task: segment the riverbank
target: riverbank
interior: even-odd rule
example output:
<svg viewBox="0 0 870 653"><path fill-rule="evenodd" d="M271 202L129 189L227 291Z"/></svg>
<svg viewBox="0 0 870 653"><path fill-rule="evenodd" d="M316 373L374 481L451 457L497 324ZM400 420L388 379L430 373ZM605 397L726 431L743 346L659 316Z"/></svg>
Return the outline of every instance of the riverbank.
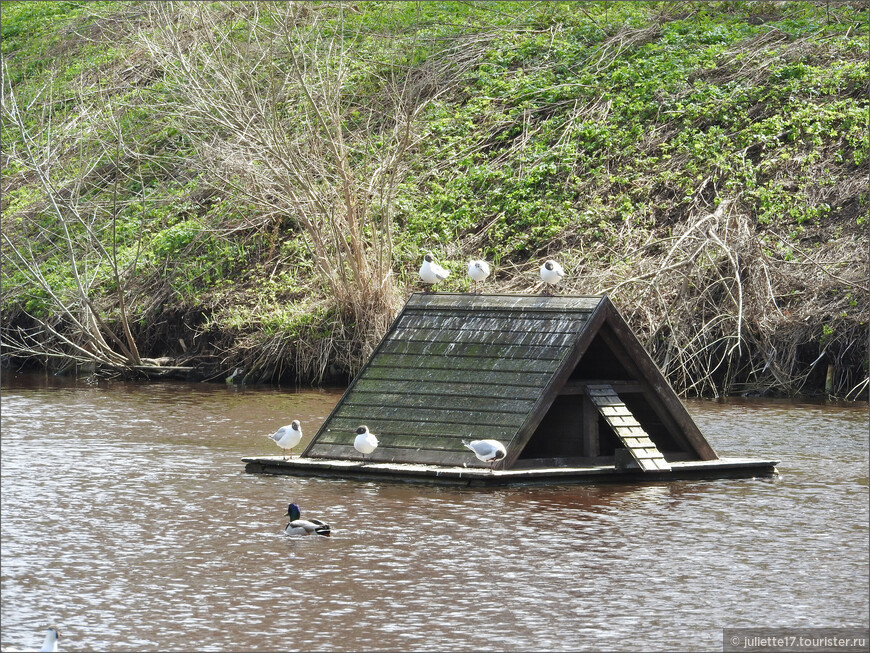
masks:
<svg viewBox="0 0 870 653"><path fill-rule="evenodd" d="M136 376L182 375L200 380L296 384L345 383L356 373L418 282L415 272L428 251L453 273L438 289L466 292L465 264L482 256L494 265L487 292L541 292L537 269L546 258L558 258L569 273L559 292L609 295L674 387L683 395L826 394L853 399L867 396L870 307L867 224L867 3L584 3L470 3L293 4L98 2L82 4L9 2L2 14L4 81L1 338L5 362ZM215 34L225 37L223 49L209 48Z"/></svg>

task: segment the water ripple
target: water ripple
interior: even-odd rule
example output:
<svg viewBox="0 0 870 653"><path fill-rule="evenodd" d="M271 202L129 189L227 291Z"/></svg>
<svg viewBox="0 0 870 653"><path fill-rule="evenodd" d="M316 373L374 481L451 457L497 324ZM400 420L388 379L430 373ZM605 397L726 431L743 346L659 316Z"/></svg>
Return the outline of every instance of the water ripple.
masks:
<svg viewBox="0 0 870 653"><path fill-rule="evenodd" d="M691 411L720 454L781 457L783 474L779 479L679 482L648 485L563 486L485 490L244 474L240 457L254 453L276 453L263 435L297 416L310 437L338 397L338 393L294 393L181 384L101 384L4 389L2 400L2 642L25 641L49 622L62 625L65 650L458 650L721 650L722 627L867 625L868 536L867 407L767 402L688 402ZM333 537L290 538L282 534L288 502L333 524Z"/></svg>

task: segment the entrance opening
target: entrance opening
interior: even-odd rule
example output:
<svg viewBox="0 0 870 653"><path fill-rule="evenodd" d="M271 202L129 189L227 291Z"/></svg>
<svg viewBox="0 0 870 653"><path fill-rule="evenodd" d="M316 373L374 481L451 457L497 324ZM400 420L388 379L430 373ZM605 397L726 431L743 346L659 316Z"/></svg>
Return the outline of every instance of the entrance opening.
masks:
<svg viewBox="0 0 870 653"><path fill-rule="evenodd" d="M585 383L612 383L620 399L659 450L669 459L683 459L691 452L683 451L679 443L645 395L635 374L630 370L626 355L616 355L607 343L615 341L613 337L606 339L599 332L593 339L572 373L565 387L557 397L522 451L517 462L520 466L558 464L608 464L617 450L626 447L595 406L585 396Z"/></svg>

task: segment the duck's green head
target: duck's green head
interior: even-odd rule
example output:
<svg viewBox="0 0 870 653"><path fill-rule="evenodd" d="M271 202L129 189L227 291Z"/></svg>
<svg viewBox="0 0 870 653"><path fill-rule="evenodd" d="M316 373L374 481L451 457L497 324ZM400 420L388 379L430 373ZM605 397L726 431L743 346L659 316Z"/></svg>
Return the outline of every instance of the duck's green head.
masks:
<svg viewBox="0 0 870 653"><path fill-rule="evenodd" d="M288 507L288 511L286 515L289 516L291 522L299 519L301 514L298 505L294 503L290 503Z"/></svg>

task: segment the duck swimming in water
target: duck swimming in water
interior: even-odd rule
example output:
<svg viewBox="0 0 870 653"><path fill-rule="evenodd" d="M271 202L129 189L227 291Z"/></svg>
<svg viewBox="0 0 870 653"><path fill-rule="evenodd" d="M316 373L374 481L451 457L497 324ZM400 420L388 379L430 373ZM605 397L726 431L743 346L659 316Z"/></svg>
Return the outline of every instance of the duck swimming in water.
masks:
<svg viewBox="0 0 870 653"><path fill-rule="evenodd" d="M288 506L288 511L286 515L290 517L290 521L284 529L285 534L292 535L309 535L313 533L324 536L331 536L331 530L329 525L318 519L311 519L305 520L300 518L301 514L298 505L291 502Z"/></svg>

